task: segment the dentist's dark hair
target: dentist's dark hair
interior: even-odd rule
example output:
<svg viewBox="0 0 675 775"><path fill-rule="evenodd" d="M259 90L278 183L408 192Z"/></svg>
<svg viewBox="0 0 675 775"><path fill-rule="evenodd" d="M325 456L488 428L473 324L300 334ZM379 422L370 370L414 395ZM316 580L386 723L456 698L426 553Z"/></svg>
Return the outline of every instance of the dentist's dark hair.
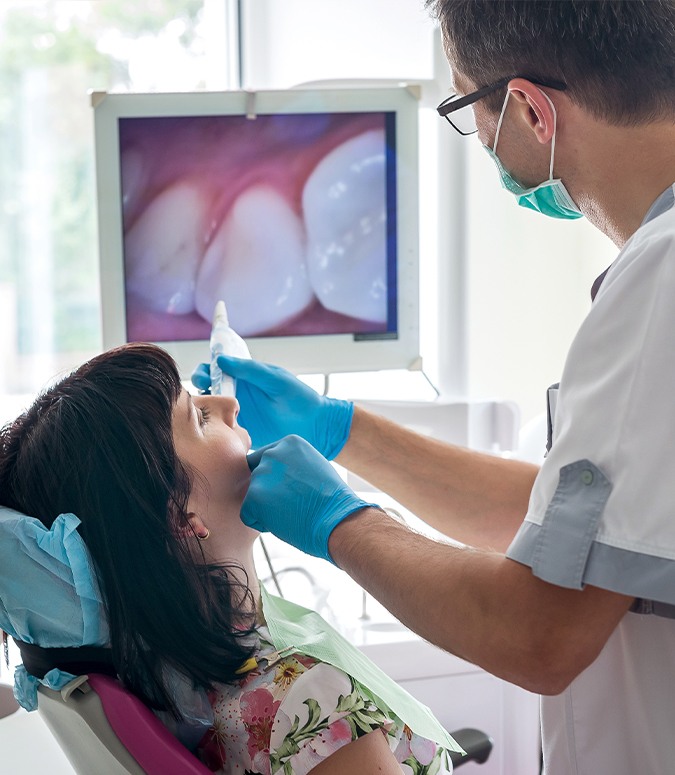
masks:
<svg viewBox="0 0 675 775"><path fill-rule="evenodd" d="M568 87L566 93L572 101L612 124L629 126L660 119L672 119L675 114L675 2L671 0L426 0L426 6L439 21L447 54L453 65L480 88L511 75L522 75L545 81L563 81ZM505 90L486 97L487 105L496 112L502 106Z"/></svg>
<svg viewBox="0 0 675 775"><path fill-rule="evenodd" d="M175 668L195 686L208 689L218 682L228 682L251 652L254 605L248 588L235 580L228 567L195 562L194 547L199 544L187 518L186 507L191 487L191 474L176 456L172 432L172 412L182 389L179 374L169 354L150 344L131 344L100 354L39 396L28 410L0 431L0 503L39 519L49 528L59 513L74 513L82 521L79 530L92 556L108 619L114 665L122 681L149 705L180 715L165 667Z"/></svg>

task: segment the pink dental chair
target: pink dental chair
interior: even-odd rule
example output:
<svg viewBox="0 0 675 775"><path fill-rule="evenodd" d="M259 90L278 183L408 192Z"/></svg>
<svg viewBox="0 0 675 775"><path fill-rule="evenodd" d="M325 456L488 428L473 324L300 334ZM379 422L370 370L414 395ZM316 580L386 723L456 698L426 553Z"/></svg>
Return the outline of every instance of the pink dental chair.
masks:
<svg viewBox="0 0 675 775"><path fill-rule="evenodd" d="M179 742L147 706L123 687L115 677L109 650L95 647L83 647L71 649L46 649L15 640L29 673L41 677L53 666L78 675L59 691L40 685L38 689L38 711L74 768L79 775L103 774L108 775L207 775L211 771ZM466 754L450 753L455 768L469 762L485 763L493 746L493 740L480 730L468 728L451 732Z"/></svg>
<svg viewBox="0 0 675 775"><path fill-rule="evenodd" d="M109 775L207 775L211 772L177 740L154 714L138 699L123 688L117 680L104 674L93 674L76 677L59 692L40 686L38 693L38 711L75 769L79 773L105 773Z"/></svg>
<svg viewBox="0 0 675 775"><path fill-rule="evenodd" d="M100 674L78 676L59 692L40 686L38 692L38 711L76 771L81 774L104 773L108 775L207 775L211 772L174 737L156 716L138 699L126 690L112 677ZM467 755L451 754L455 768L471 761L482 763L488 759L493 741L481 731L473 729L462 729L452 733Z"/></svg>

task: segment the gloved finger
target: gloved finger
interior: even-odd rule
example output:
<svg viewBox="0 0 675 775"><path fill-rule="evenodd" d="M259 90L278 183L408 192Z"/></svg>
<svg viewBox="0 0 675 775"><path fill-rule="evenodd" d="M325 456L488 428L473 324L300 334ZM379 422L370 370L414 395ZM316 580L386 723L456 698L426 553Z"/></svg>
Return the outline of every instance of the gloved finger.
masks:
<svg viewBox="0 0 675 775"><path fill-rule="evenodd" d="M206 363L199 363L192 373L191 378L192 384L198 389L203 391L211 388L210 366Z"/></svg>
<svg viewBox="0 0 675 775"><path fill-rule="evenodd" d="M250 470L253 471L257 468L262 458L263 453L269 448L267 447L261 447L260 449L247 453L247 462Z"/></svg>
<svg viewBox="0 0 675 775"><path fill-rule="evenodd" d="M243 380L268 393L275 393L279 391L279 383L285 379L296 380L293 375L280 367L248 359L242 359L224 355L220 355L216 361L223 372L234 378Z"/></svg>
<svg viewBox="0 0 675 775"><path fill-rule="evenodd" d="M246 509L243 507L240 513L240 518L243 523L248 527L261 532L268 532L267 527L259 522L256 517L248 513Z"/></svg>
<svg viewBox="0 0 675 775"><path fill-rule="evenodd" d="M252 451L247 454L247 462L251 471L255 470L261 462L264 455L269 453L273 450L278 447L284 448L288 444L288 440L295 437L288 436L259 448L258 450Z"/></svg>

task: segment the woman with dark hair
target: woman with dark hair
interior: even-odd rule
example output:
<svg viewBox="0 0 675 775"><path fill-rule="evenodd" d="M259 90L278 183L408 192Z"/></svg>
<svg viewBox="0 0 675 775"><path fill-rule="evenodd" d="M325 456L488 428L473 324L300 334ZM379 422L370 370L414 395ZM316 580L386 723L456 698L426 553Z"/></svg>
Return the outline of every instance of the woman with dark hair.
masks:
<svg viewBox="0 0 675 775"><path fill-rule="evenodd" d="M237 424L238 404L235 398L205 395L191 396L182 388L176 365L165 351L148 344L131 344L101 354L40 395L27 411L3 429L0 436L0 502L37 518L48 528L60 513L75 513L80 520L79 531L91 555L101 589L109 627L113 663L122 682L166 719L182 720L185 714L177 684L183 682L209 698L214 721L196 748L210 768L223 772L344 773L446 772L452 769L445 749L415 734L346 672L296 652L272 659L274 648L259 607L260 590L253 563L253 545L258 533L240 522L239 512L250 481L248 433Z"/></svg>

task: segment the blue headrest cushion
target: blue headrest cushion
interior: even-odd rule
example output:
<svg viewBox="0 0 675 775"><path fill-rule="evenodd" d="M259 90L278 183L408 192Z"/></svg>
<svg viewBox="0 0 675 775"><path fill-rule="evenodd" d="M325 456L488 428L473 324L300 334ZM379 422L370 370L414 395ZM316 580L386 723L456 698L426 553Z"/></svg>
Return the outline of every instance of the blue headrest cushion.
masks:
<svg viewBox="0 0 675 775"><path fill-rule="evenodd" d="M99 590L88 551L77 530L80 520L73 514L60 514L49 530L39 520L0 506L0 628L16 639L45 647L77 647L85 645L107 646L109 641L109 633ZM23 706L33 710L36 704L37 681L20 666L15 676L15 694ZM61 689L73 676L53 669L41 681L52 688Z"/></svg>

